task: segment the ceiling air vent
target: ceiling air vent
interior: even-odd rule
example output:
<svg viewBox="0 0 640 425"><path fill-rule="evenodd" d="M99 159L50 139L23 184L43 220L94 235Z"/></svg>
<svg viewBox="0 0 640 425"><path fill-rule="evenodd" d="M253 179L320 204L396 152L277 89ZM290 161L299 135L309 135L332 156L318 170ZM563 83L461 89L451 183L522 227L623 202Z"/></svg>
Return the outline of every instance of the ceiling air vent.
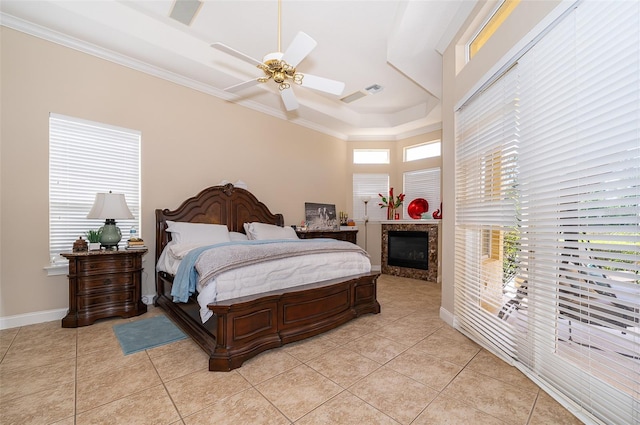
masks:
<svg viewBox="0 0 640 425"><path fill-rule="evenodd" d="M383 90L383 87L378 84L374 84L370 86L365 88L365 92L366 91L370 94L375 94Z"/></svg>
<svg viewBox="0 0 640 425"><path fill-rule="evenodd" d="M358 91L351 94L340 99L342 101L346 103L350 103L363 97L367 96L367 94L362 92L363 91Z"/></svg>
<svg viewBox="0 0 640 425"><path fill-rule="evenodd" d="M382 86L378 84L374 84L365 88L364 91L358 91L351 94L340 99L346 103L350 103L368 95L375 94L383 90Z"/></svg>

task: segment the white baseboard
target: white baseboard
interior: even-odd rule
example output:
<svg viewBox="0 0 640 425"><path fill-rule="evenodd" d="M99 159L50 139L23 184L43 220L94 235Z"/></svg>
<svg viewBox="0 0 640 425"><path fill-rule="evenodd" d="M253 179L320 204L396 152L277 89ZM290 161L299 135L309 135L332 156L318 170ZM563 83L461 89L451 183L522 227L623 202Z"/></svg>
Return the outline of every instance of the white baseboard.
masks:
<svg viewBox="0 0 640 425"><path fill-rule="evenodd" d="M3 317L0 317L0 329L7 329L29 325L53 321L60 320L66 316L69 309L65 308L63 309L50 310Z"/></svg>
<svg viewBox="0 0 640 425"><path fill-rule="evenodd" d="M447 310L442 307L440 307L440 318L448 324L449 326L454 327L455 320L455 316Z"/></svg>
<svg viewBox="0 0 640 425"><path fill-rule="evenodd" d="M65 308L63 309L50 310L3 317L0 317L0 330L47 322L61 320L66 316L69 309ZM145 304L150 305L154 303L157 294L151 294L149 295L143 295L142 299Z"/></svg>

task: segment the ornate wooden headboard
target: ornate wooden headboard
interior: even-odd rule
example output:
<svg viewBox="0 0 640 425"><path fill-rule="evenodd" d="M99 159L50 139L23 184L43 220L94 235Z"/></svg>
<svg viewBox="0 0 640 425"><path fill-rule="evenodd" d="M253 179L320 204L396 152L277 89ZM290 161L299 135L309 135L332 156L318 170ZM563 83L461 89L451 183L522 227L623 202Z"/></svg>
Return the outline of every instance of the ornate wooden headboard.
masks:
<svg viewBox="0 0 640 425"><path fill-rule="evenodd" d="M203 190L195 196L187 199L176 210L162 209L156 209L156 263L164 248L171 239L170 233L166 232L167 225L166 221L218 224L226 224L230 231L244 233L243 224L247 222L259 222L284 226L284 219L282 214L274 214L250 192L244 189L235 187L230 183L222 186L213 186Z"/></svg>

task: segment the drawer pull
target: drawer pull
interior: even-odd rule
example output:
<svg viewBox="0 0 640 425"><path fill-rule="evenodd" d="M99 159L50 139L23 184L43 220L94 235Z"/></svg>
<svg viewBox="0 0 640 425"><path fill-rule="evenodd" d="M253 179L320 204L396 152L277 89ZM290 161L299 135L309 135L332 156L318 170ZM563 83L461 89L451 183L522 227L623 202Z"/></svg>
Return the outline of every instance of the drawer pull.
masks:
<svg viewBox="0 0 640 425"><path fill-rule="evenodd" d="M112 282L110 278L106 278L105 280L104 278L103 285L108 285L112 283Z"/></svg>

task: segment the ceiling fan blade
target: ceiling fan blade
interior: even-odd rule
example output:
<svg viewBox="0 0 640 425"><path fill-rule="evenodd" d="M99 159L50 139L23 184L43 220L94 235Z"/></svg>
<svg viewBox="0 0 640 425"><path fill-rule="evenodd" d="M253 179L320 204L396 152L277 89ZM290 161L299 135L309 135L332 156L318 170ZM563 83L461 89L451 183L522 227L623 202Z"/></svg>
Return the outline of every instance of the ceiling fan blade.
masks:
<svg viewBox="0 0 640 425"><path fill-rule="evenodd" d="M303 77L301 85L306 87L325 92L336 95L341 95L345 87L345 83L309 74L303 73L304 77Z"/></svg>
<svg viewBox="0 0 640 425"><path fill-rule="evenodd" d="M292 89L288 88L280 91L284 106L287 111L291 111L297 109L299 106L299 104Z"/></svg>
<svg viewBox="0 0 640 425"><path fill-rule="evenodd" d="M214 48L242 60L255 66L259 66L262 65L262 62L249 56L219 42L215 42L210 46Z"/></svg>
<svg viewBox="0 0 640 425"><path fill-rule="evenodd" d="M304 32L298 32L298 33L283 55L281 60L295 68L317 45L316 41Z"/></svg>
<svg viewBox="0 0 640 425"><path fill-rule="evenodd" d="M260 83L257 79L253 79L225 88L224 91L232 93L235 93L249 87L255 86L256 85Z"/></svg>

